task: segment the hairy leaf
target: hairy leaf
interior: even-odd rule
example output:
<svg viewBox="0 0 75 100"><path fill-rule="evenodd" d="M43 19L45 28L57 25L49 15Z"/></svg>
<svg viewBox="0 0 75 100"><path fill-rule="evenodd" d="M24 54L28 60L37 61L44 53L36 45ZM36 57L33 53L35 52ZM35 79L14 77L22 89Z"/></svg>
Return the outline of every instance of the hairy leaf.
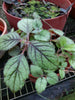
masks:
<svg viewBox="0 0 75 100"><path fill-rule="evenodd" d="M24 85L24 81L28 78L29 74L29 68L28 63L25 57L23 56L25 55L19 55L14 57L13 57L10 59L8 61L5 66L4 71L4 80L5 84L9 87L12 92L16 92L21 89Z"/></svg>
<svg viewBox="0 0 75 100"><path fill-rule="evenodd" d="M31 33L32 29L33 31L33 20L31 19L23 19L19 21L18 24L17 24L19 29L28 34Z"/></svg>
<svg viewBox="0 0 75 100"><path fill-rule="evenodd" d="M35 77L39 77L44 74L43 73L43 72L41 68L35 65L31 65L30 69L31 67L31 74Z"/></svg>
<svg viewBox="0 0 75 100"><path fill-rule="evenodd" d="M58 82L58 78L57 74L51 71L47 74L47 82L51 85L56 84Z"/></svg>
<svg viewBox="0 0 75 100"><path fill-rule="evenodd" d="M61 69L60 68L59 73L62 80L65 76L65 71Z"/></svg>
<svg viewBox="0 0 75 100"><path fill-rule="evenodd" d="M34 35L34 38L37 40L45 41L49 41L50 39L50 32L46 30L42 30L39 34Z"/></svg>
<svg viewBox="0 0 75 100"><path fill-rule="evenodd" d="M43 42L34 41L30 43L28 47L28 53L29 57L34 65L36 65L44 69L50 69L55 71L57 69L58 65L58 59L56 55L55 54L55 48L53 44L52 43L44 42Z"/></svg>
<svg viewBox="0 0 75 100"><path fill-rule="evenodd" d="M0 50L8 50L12 48L20 42L20 40L21 40L19 35L15 32L10 32L12 33L9 33L0 37Z"/></svg>
<svg viewBox="0 0 75 100"><path fill-rule="evenodd" d="M42 77L44 78L39 78L36 80L35 87L37 92L39 93L43 92L46 88L47 84L46 78Z"/></svg>

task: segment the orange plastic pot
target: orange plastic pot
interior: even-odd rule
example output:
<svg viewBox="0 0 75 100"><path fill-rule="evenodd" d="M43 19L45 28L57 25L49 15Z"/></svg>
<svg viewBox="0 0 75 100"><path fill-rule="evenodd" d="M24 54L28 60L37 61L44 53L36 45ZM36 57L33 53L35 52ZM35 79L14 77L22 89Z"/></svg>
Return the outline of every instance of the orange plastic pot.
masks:
<svg viewBox="0 0 75 100"><path fill-rule="evenodd" d="M75 0L68 0L72 3L74 3L74 5L72 7L70 14L71 17L75 19Z"/></svg>
<svg viewBox="0 0 75 100"><path fill-rule="evenodd" d="M5 21L1 18L0 19L0 26L1 36L7 33L7 26ZM0 59L1 59L5 52L6 51L0 51Z"/></svg>
<svg viewBox="0 0 75 100"><path fill-rule="evenodd" d="M54 28L62 30L63 29L66 22L66 21L71 9L70 9L67 14L62 15L55 18L49 19L43 19ZM17 22L22 19L18 17L16 17L8 13L7 11L11 5L9 6L3 2L3 7L2 7L4 11L8 21L10 23L11 27L15 27L13 28L17 29ZM46 0L46 1L55 3L56 5L62 8L67 9L71 4L69 0ZM43 28L45 29L49 29L50 28L49 25L47 25L44 21L43 23Z"/></svg>
<svg viewBox="0 0 75 100"><path fill-rule="evenodd" d="M5 21L1 18L0 19L0 31L2 31L2 34L0 35L3 35L7 33L7 25Z"/></svg>

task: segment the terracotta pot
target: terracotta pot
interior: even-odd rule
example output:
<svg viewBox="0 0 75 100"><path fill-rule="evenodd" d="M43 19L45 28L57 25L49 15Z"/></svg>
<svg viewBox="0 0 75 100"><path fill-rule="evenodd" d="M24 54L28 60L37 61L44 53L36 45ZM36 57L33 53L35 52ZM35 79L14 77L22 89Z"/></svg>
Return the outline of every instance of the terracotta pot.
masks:
<svg viewBox="0 0 75 100"><path fill-rule="evenodd" d="M5 21L1 18L0 19L0 31L2 31L2 34L0 35L3 35L7 33L7 26Z"/></svg>
<svg viewBox="0 0 75 100"><path fill-rule="evenodd" d="M62 30L63 29L66 22L66 21L71 9L70 9L67 14L62 15L55 18L50 19L46 19L44 20L54 28L56 28ZM10 23L11 27L14 27L16 31L17 27L17 22L22 19L18 17L16 17L8 13L7 11L10 7L12 5L9 6L3 2L3 6L2 7L4 11L8 21ZM61 7L62 8L66 9L72 4L68 1L70 0L46 0L46 1L55 3L56 5ZM43 28L45 29L49 29L50 28L49 25L47 25L44 21L43 23Z"/></svg>
<svg viewBox="0 0 75 100"><path fill-rule="evenodd" d="M1 18L0 19L0 28L1 36L7 33L7 26L5 21ZM0 59L1 59L5 52L6 51L0 51Z"/></svg>
<svg viewBox="0 0 75 100"><path fill-rule="evenodd" d="M70 15L72 18L75 18L75 0L68 0L72 3L74 3L74 5L73 5L71 10Z"/></svg>

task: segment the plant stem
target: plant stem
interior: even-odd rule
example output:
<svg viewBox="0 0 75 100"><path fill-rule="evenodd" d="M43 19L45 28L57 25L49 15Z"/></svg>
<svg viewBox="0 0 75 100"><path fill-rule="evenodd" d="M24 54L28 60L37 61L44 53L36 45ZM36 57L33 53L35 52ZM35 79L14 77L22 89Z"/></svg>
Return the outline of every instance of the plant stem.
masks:
<svg viewBox="0 0 75 100"><path fill-rule="evenodd" d="M45 23L51 28L54 28L49 24L44 20L44 19L40 19Z"/></svg>

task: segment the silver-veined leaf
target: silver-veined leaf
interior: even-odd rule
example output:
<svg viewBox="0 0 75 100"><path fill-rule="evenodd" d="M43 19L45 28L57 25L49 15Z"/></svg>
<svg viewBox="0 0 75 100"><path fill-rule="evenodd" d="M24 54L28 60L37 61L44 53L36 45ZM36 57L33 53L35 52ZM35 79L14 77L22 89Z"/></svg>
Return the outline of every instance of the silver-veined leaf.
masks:
<svg viewBox="0 0 75 100"><path fill-rule="evenodd" d="M61 70L60 68L59 73L62 80L65 76L65 71L62 69Z"/></svg>
<svg viewBox="0 0 75 100"><path fill-rule="evenodd" d="M34 37L36 40L45 41L49 41L50 39L50 32L46 30L42 30L39 34L34 35Z"/></svg>
<svg viewBox="0 0 75 100"><path fill-rule="evenodd" d="M43 72L41 68L35 65L31 65L30 68L31 69L31 73L34 77L38 77L44 74L43 73Z"/></svg>
<svg viewBox="0 0 75 100"><path fill-rule="evenodd" d="M28 49L28 53L29 57L33 64L45 69L50 69L55 71L57 69L58 65L58 59L56 55L55 54L55 48L53 44L52 43L44 42L33 41L29 44Z"/></svg>
<svg viewBox="0 0 75 100"><path fill-rule="evenodd" d="M46 88L47 84L46 78L42 77L43 78L39 78L36 80L35 87L37 92L39 93L43 92Z"/></svg>
<svg viewBox="0 0 75 100"><path fill-rule="evenodd" d="M57 74L51 71L47 74L47 82L51 85L53 85L57 83L58 82L58 78Z"/></svg>
<svg viewBox="0 0 75 100"><path fill-rule="evenodd" d="M34 20L30 19L25 18L25 19L20 20L17 25L18 25L18 28L24 32L28 34L31 33L32 29L33 31L33 21Z"/></svg>
<svg viewBox="0 0 75 100"><path fill-rule="evenodd" d="M19 43L21 39L19 35L15 32L10 32L12 33L9 33L0 37L0 50L8 50L12 48Z"/></svg>
<svg viewBox="0 0 75 100"><path fill-rule="evenodd" d="M29 68L28 63L25 57L23 56L25 55L19 55L14 57L13 57L10 59L8 61L5 66L4 71L4 80L5 84L9 87L12 92L16 92L21 89L24 85L24 81L28 78L29 74Z"/></svg>

